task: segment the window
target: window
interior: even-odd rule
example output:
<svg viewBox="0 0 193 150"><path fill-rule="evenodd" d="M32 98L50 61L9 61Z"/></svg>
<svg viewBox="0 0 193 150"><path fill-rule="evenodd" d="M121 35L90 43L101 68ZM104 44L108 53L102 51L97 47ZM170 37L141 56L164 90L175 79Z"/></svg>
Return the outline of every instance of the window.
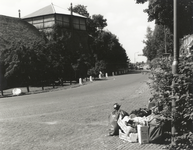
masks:
<svg viewBox="0 0 193 150"><path fill-rule="evenodd" d="M55 23L54 21L49 21L51 22L44 22L44 28L52 27Z"/></svg>
<svg viewBox="0 0 193 150"><path fill-rule="evenodd" d="M77 18L73 17L73 26L75 29L82 30L86 30L86 28L85 19L76 17Z"/></svg>

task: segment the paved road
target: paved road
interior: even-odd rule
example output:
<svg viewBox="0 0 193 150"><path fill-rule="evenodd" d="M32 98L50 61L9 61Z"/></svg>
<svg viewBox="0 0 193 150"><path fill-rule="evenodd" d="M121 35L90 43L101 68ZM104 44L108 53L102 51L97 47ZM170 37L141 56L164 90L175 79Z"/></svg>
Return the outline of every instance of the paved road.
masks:
<svg viewBox="0 0 193 150"><path fill-rule="evenodd" d="M122 108L128 112L141 107L146 107L150 94L147 86L145 82L148 78L147 75L143 75L139 73L137 74L133 74L111 77L106 80L95 81L79 87L45 93L13 97L0 99L0 149L5 150L81 150L97 150L129 149L161 149L163 145L148 144L142 145L135 143L126 142L116 137L107 137L107 116L112 110L112 105L116 102L120 103Z"/></svg>

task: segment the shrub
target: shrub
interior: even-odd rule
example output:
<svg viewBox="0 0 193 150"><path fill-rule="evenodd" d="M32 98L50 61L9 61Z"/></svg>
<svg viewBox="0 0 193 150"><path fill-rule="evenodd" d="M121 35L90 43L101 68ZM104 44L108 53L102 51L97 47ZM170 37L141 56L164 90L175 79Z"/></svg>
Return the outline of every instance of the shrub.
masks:
<svg viewBox="0 0 193 150"><path fill-rule="evenodd" d="M176 143L177 143L177 147L179 147L183 145L183 148L187 146L187 148L190 148L193 142L192 134L193 130L193 95L193 56L185 57L187 56L183 56L179 58L178 70L178 74L177 75L173 75L171 70L172 60L170 57L164 58L158 58L152 61L150 65L151 65L152 71L150 77L150 79L153 81L149 83L149 85L152 90L152 98L149 100L153 100L159 102L162 106L163 104L163 110L161 113L166 117L171 118L171 105L172 99L175 99L176 104L175 123L176 130L177 134ZM173 86L172 87L172 82L174 82ZM186 135L192 135L190 136L184 136ZM184 144L179 144L182 143Z"/></svg>

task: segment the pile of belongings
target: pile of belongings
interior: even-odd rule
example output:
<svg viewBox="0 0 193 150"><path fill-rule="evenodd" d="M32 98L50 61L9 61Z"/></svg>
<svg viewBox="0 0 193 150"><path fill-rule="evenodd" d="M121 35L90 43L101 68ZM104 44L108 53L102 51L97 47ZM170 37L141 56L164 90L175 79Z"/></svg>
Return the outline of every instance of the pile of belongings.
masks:
<svg viewBox="0 0 193 150"><path fill-rule="evenodd" d="M146 108L141 108L138 110L133 111L129 114L125 111L120 109L121 104L120 106L117 102L114 105L114 110L109 116L109 135L111 136L115 135L119 135L119 138L130 142L139 142L140 144L147 143L161 143L163 139L164 127L164 125L166 118L160 114L156 113L155 114L156 108L156 106L152 107L152 109Z"/></svg>

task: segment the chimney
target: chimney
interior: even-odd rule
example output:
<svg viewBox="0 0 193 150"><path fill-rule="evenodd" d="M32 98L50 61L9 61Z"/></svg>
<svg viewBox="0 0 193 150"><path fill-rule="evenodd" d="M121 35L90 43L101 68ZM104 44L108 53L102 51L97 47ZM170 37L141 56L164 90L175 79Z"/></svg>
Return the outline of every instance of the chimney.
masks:
<svg viewBox="0 0 193 150"><path fill-rule="evenodd" d="M19 16L20 19L21 17L20 10L18 10Z"/></svg>

